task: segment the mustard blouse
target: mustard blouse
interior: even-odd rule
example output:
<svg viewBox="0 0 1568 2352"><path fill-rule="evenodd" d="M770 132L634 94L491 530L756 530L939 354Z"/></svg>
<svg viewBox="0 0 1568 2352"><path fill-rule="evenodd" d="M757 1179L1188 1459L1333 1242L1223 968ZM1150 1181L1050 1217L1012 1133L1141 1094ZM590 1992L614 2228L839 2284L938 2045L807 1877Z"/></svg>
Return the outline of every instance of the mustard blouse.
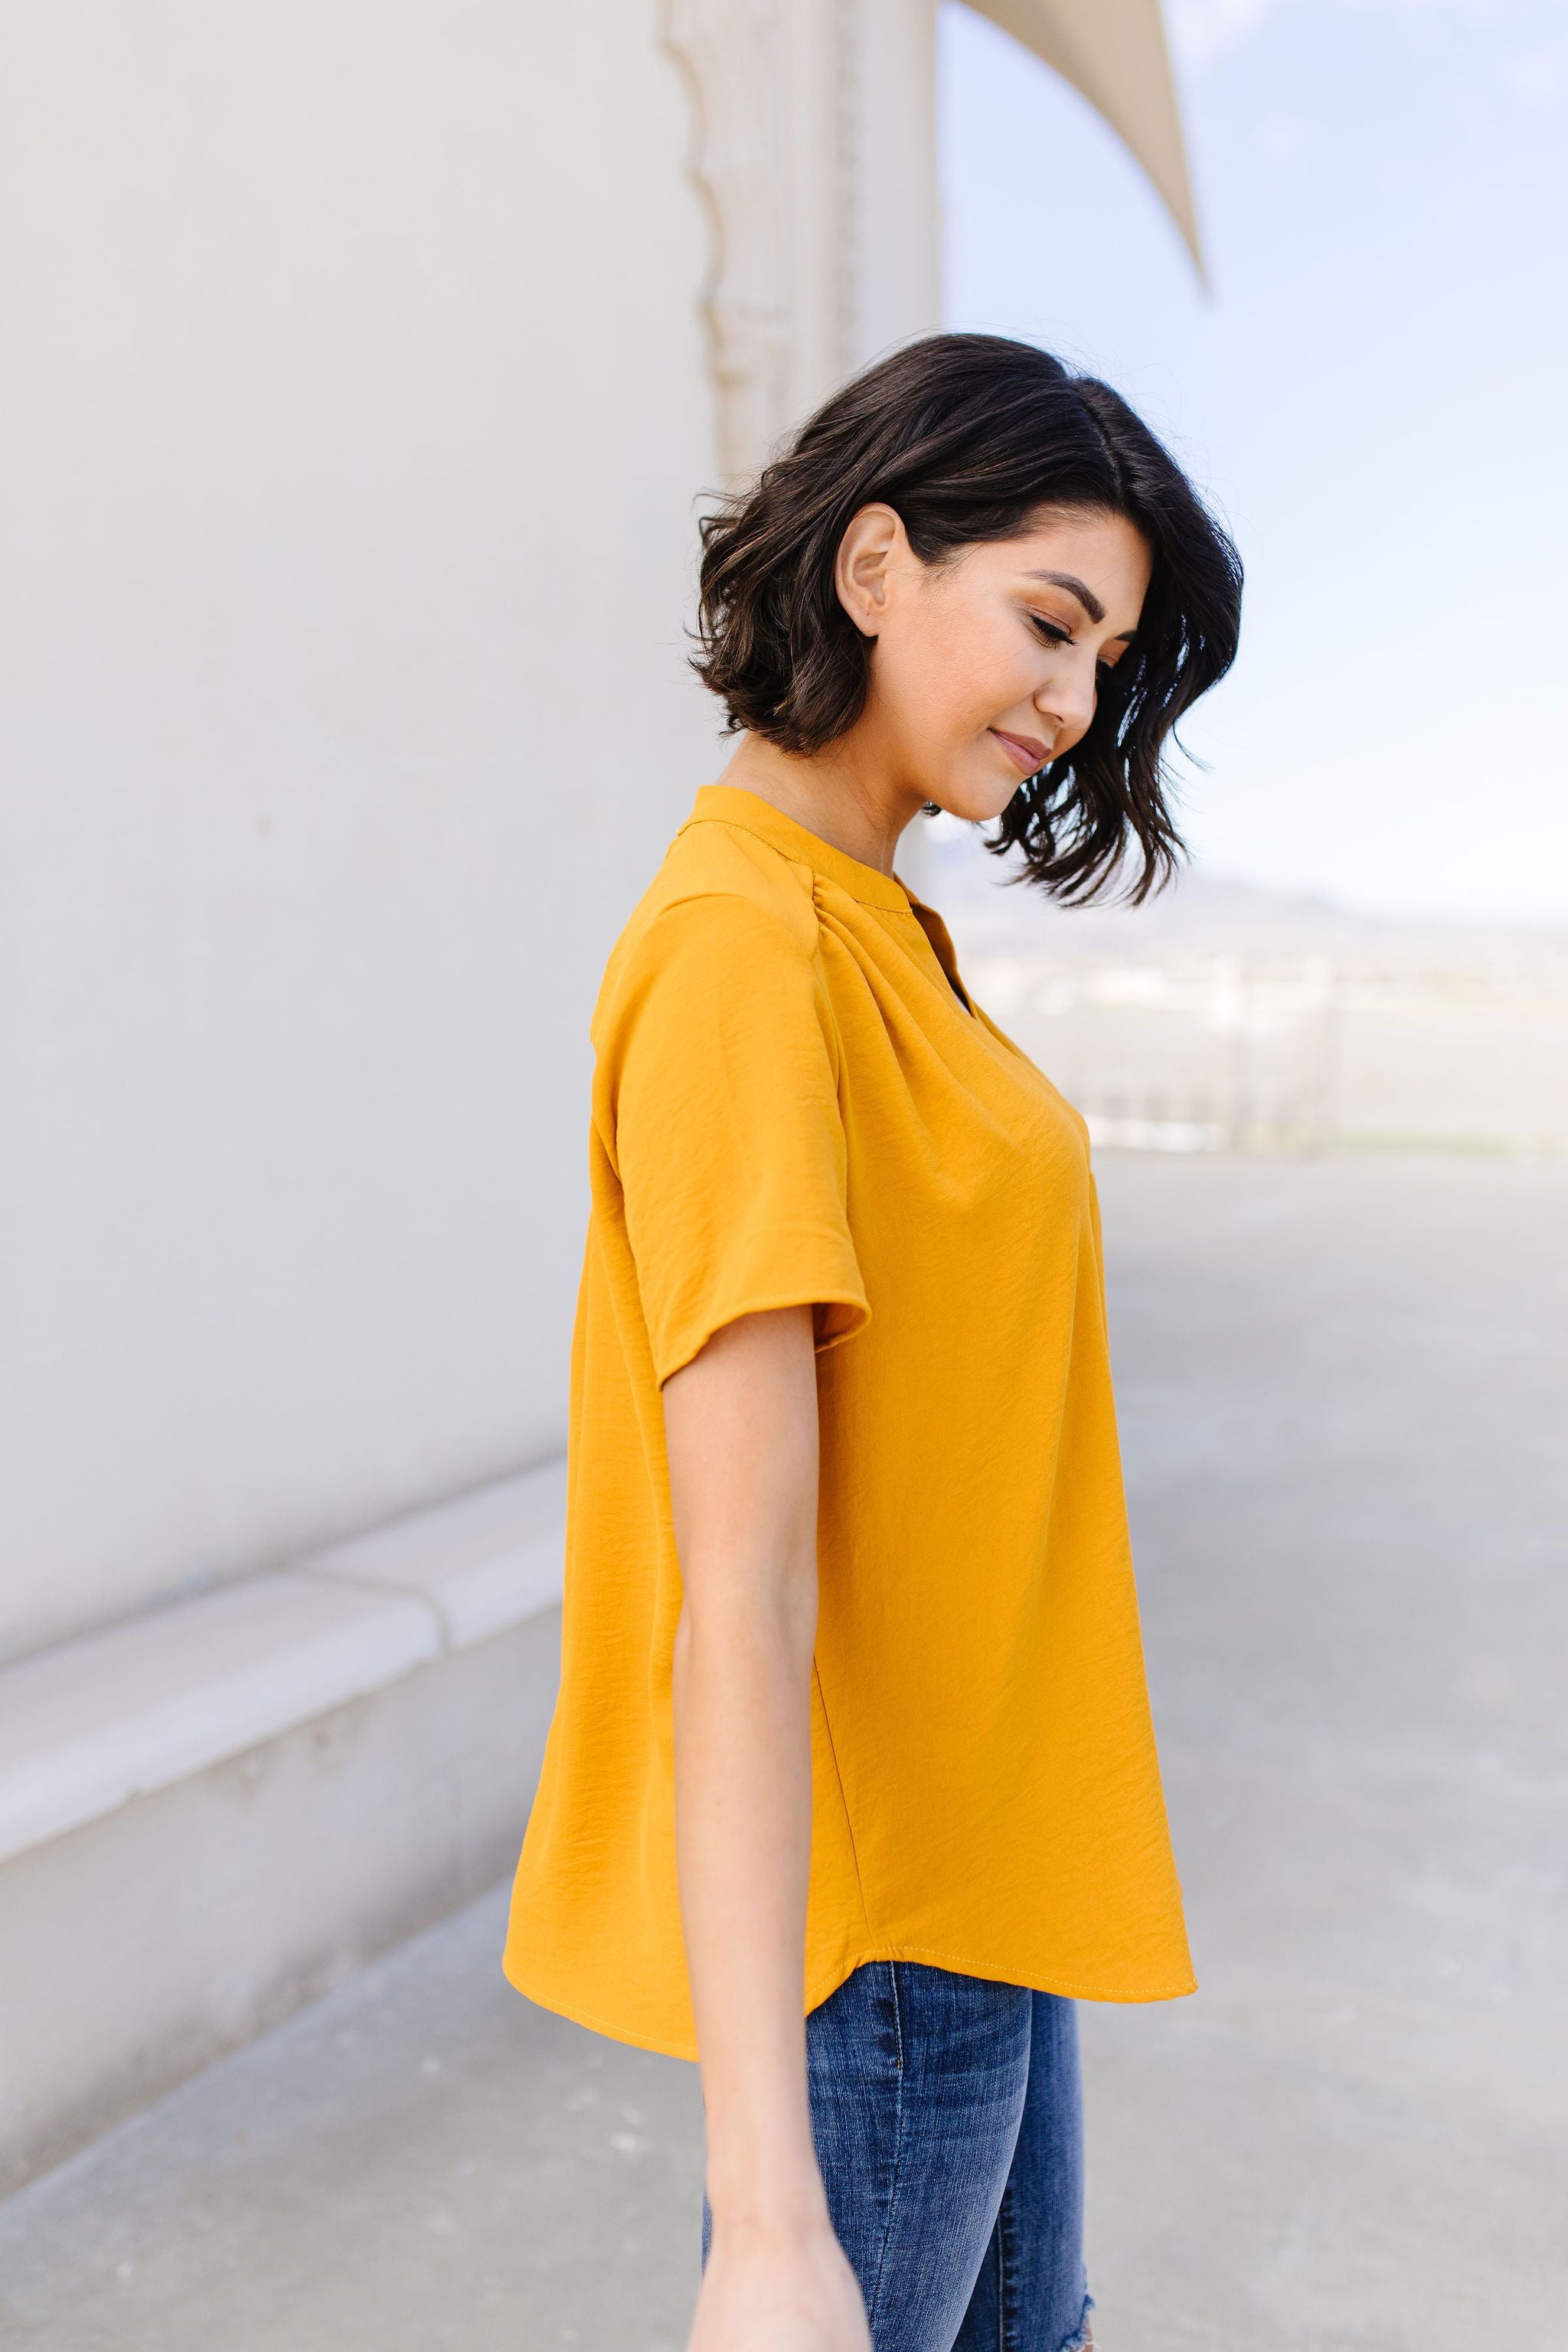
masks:
<svg viewBox="0 0 1568 2352"><path fill-rule="evenodd" d="M818 1616L812 1696L813 1832L804 1980L808 2012L867 1959L902 1958L1068 1995L1136 2002L1194 1989L1144 1679L1108 1360L1099 1216L1083 1119L965 993L942 921L894 879L844 855L747 790L706 786L610 957L593 1024L592 1204L571 1367L567 1541L561 1687L514 1885L504 1969L529 1998L619 2040L696 2058L675 1868L670 1664L682 1588L672 1530L659 1387L725 1323L748 1311L808 1302L816 1309L821 1437Z"/></svg>

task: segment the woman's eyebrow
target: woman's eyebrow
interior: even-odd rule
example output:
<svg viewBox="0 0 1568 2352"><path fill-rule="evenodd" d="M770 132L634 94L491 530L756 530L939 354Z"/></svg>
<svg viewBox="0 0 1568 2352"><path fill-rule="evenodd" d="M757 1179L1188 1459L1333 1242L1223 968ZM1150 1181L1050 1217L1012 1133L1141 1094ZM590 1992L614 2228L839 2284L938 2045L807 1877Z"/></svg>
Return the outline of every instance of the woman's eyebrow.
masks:
<svg viewBox="0 0 1568 2352"><path fill-rule="evenodd" d="M1098 625L1105 619L1105 608L1087 584L1076 576L1055 571L1031 571L1023 576L1053 584L1073 594L1081 604L1092 622Z"/></svg>

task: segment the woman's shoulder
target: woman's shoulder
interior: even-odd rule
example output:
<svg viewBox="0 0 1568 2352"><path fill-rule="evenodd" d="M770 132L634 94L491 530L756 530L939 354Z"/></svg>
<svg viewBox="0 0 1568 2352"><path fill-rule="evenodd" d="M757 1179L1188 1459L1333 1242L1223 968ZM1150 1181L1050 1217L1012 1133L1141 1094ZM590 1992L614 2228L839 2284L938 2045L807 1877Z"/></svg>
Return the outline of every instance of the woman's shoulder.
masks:
<svg viewBox="0 0 1568 2352"><path fill-rule="evenodd" d="M747 953L768 959L810 960L817 950L818 930L811 870L744 829L720 820L694 819L681 828L629 919L611 958L611 970L632 963L644 970L671 958Z"/></svg>
<svg viewBox="0 0 1568 2352"><path fill-rule="evenodd" d="M818 989L818 928L810 873L742 828L701 820L683 826L625 927L606 963L591 1025L595 1052L614 1063L634 1034L668 1031L683 1051L697 1051L717 1021L735 1034L771 1038L813 1014Z"/></svg>

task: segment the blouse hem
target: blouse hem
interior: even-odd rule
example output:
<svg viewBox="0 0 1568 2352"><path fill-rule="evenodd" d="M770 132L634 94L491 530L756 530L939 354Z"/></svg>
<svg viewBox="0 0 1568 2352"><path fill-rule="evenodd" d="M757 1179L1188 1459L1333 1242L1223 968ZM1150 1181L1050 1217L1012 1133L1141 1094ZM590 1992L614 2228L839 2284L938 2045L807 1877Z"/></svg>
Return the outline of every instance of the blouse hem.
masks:
<svg viewBox="0 0 1568 2352"><path fill-rule="evenodd" d="M661 1391L667 1381L694 1360L717 1332L744 1317L792 1307L821 1306L850 1309L857 1319L815 1341L815 1352L819 1356L859 1336L870 1322L871 1309L863 1291L842 1286L802 1284L740 1295L732 1305L727 1303L718 1320L710 1322L707 1318L678 1340L664 1366L655 1366L656 1383Z"/></svg>
<svg viewBox="0 0 1568 2352"><path fill-rule="evenodd" d="M948 1968L960 1973L1067 1998L1131 2006L1185 1997L1198 1990L1197 1980L1190 1969L1182 1980L1147 1990L1118 1990L1065 1980L1051 1971L1031 1970L921 1945L882 1941L855 1954L826 1976L818 1988L806 1990L804 2012L807 2015L837 1990L858 1968L872 1962L904 1959ZM526 1973L505 1958L502 1972L514 1990L543 2009L624 2044L694 2063L700 2062L696 2041L650 2030L637 2030L598 2015L574 2000L562 1999L527 1981Z"/></svg>

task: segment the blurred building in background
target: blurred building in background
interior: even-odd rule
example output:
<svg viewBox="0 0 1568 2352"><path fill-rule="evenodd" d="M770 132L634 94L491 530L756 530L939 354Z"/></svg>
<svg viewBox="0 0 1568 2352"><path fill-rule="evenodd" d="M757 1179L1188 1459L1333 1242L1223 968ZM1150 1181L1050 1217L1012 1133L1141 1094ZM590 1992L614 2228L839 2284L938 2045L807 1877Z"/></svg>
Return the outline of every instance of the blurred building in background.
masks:
<svg viewBox="0 0 1568 2352"><path fill-rule="evenodd" d="M21 2178L503 1870L516 1851L552 1693L567 1349L584 1219L588 1013L606 949L717 756L713 714L684 667L698 507L858 362L937 320L932 0L528 0L512 9L182 0L128 13L95 0L18 0L0 27L1 278L5 804L4 1550L0 1562L0 1998L5 2177ZM1066 73L1132 145L1190 239L1192 213L1156 0L1004 0L985 12Z"/></svg>
<svg viewBox="0 0 1568 2352"><path fill-rule="evenodd" d="M931 888L947 914L969 978L989 1012L1086 1113L1097 1145L1172 1152L1419 1150L1460 1154L1560 1155L1568 1150L1568 935L1556 928L1373 918L1330 903L1184 870L1173 886L1142 908L1057 908L999 883L1007 869L979 855L961 824L935 819L925 848Z"/></svg>

